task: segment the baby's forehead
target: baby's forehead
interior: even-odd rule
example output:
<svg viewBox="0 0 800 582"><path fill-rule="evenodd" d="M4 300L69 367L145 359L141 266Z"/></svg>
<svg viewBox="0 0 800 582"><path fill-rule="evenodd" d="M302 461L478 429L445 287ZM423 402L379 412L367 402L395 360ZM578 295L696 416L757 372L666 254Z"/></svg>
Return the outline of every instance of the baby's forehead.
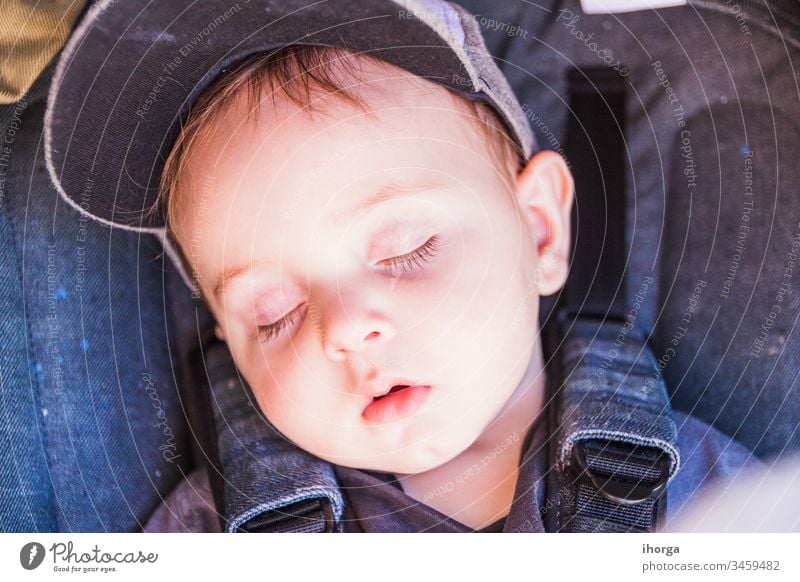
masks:
<svg viewBox="0 0 800 582"><path fill-rule="evenodd" d="M289 118L304 117L315 123L330 126L345 120L352 123L379 123L382 116L401 113L409 118L422 117L424 112L434 110L444 115L448 112L459 112L463 114L467 111L463 100L444 88L389 64L385 70L369 63L368 70L357 79L349 79L346 86L346 94L342 91L333 92L310 83L307 88L282 90L266 85L261 88L256 102L252 93L243 91L237 93L231 107L226 108L227 117L218 121L217 126L228 126L243 122L251 125L265 120L273 124L280 123ZM470 124L470 117L465 115L461 121L465 126ZM391 128L381 128L388 134Z"/></svg>
<svg viewBox="0 0 800 582"><path fill-rule="evenodd" d="M311 213L325 215L327 205L342 207L349 197L412 189L423 191L434 183L461 182L469 190L472 181L470 171L474 165L498 167L495 155L489 153L473 113L466 111L462 99L444 88L391 65L363 61L356 72L346 70L338 80L356 101L310 83L285 92L265 83L257 96L241 90L215 121L213 129L196 145L190 172L193 184L187 190L201 192L208 182L198 178L210 175L214 190L220 192L215 210L234 215L243 209L265 221L268 228L286 226L275 218ZM190 205L197 207L196 193Z"/></svg>
<svg viewBox="0 0 800 582"><path fill-rule="evenodd" d="M386 169L406 163L418 163L421 151L445 150L449 148L470 146L476 149L483 147L477 126L478 122L446 89L429 83L421 84L421 79L394 67L403 78L388 78L382 70L376 83L359 85L354 93L361 100L356 103L323 91L312 92L307 107L283 93L265 93L257 104L243 95L229 105L223 115L213 121L213 126L196 146L195 167L202 169L214 168L216 176L237 180L241 171L257 171L268 166L273 174L263 179L275 179L275 174L288 173L294 181L307 182L323 171L332 174L350 162L364 161L364 172L371 168L365 163L383 153L392 157L384 159ZM434 170L447 173L455 170L443 160ZM434 164L438 157L428 155L425 159Z"/></svg>

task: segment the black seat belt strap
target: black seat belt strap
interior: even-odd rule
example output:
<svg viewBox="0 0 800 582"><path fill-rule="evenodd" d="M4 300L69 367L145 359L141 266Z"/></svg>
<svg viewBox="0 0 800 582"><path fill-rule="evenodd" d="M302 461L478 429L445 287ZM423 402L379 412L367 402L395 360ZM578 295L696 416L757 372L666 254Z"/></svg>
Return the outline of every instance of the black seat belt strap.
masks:
<svg viewBox="0 0 800 582"><path fill-rule="evenodd" d="M626 238L625 234L626 206L625 194L626 150L624 131L625 107L625 90L624 79L612 69L598 68L571 70L568 74L569 102L570 108L565 147L575 181L576 201L574 206L572 229L573 268L565 286L565 303L572 311L603 318L610 314L619 315L625 313L625 286Z"/></svg>
<svg viewBox="0 0 800 582"><path fill-rule="evenodd" d="M573 262L551 329L555 328L560 345L554 356L551 391L555 404L550 415L556 437L551 442L551 466L556 466L548 482L548 496L555 509L545 516L548 531L588 532L593 531L653 531L660 527L666 511L666 484L680 462L675 442L675 429L665 387L646 342L634 332L628 334L625 346L617 346L614 339L625 320L626 222L625 178L626 169L625 118L625 80L610 68L584 68L570 71L568 77L570 111L566 139L566 153L574 175L576 194L572 226ZM652 388L648 392L642 389L647 382Z"/></svg>

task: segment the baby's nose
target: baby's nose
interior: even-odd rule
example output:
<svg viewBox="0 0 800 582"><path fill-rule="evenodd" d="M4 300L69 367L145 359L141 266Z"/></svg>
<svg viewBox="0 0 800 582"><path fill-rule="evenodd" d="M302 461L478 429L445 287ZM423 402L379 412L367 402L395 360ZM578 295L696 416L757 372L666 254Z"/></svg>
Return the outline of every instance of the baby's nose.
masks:
<svg viewBox="0 0 800 582"><path fill-rule="evenodd" d="M328 327L326 336L323 341L326 355L333 361L344 361L350 353L361 352L374 342L384 342L394 337L396 332L393 325L386 318L376 314L364 314L356 319L343 312L336 321L331 321Z"/></svg>

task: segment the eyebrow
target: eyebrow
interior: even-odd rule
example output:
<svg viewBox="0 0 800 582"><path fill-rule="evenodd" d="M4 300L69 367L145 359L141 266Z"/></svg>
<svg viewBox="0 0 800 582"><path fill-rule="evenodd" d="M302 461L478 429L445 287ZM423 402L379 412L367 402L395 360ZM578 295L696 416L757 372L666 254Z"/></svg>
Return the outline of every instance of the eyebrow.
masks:
<svg viewBox="0 0 800 582"><path fill-rule="evenodd" d="M353 206L335 215L328 221L332 224L339 224L346 216L358 217L368 210L388 201L413 194L447 187L443 183L429 181L415 184L407 184L392 182L383 186L372 195L360 201ZM266 263L272 263L273 261L261 260L263 261L253 261L227 269L223 272L214 288L213 293L215 300L219 300L232 280L252 270L255 265Z"/></svg>
<svg viewBox="0 0 800 582"><path fill-rule="evenodd" d="M371 196L360 201L355 205L336 215L331 220L331 224L337 224L349 215L355 218L372 208L387 201L403 197L408 195L447 187L443 184L438 182L433 182L427 181L414 184L407 184L392 182L383 186Z"/></svg>
<svg viewBox="0 0 800 582"><path fill-rule="evenodd" d="M253 261L230 268L223 272L214 288L213 293L214 298L218 301L221 297L232 280L252 270L254 266L272 263L272 261L266 260L261 260L259 261Z"/></svg>

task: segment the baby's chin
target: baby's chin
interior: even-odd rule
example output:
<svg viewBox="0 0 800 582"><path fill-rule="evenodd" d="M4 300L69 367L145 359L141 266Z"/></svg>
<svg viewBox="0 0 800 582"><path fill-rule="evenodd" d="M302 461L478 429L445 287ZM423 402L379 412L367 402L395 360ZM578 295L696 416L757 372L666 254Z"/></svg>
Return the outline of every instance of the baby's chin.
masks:
<svg viewBox="0 0 800 582"><path fill-rule="evenodd" d="M355 451L347 455L341 455L324 459L335 464L356 469L403 475L418 474L433 470L452 460L465 451L477 438L465 438L452 443L447 446L443 443L429 444L407 448L403 451L394 451L381 455L372 454L368 456L364 452L360 455Z"/></svg>

